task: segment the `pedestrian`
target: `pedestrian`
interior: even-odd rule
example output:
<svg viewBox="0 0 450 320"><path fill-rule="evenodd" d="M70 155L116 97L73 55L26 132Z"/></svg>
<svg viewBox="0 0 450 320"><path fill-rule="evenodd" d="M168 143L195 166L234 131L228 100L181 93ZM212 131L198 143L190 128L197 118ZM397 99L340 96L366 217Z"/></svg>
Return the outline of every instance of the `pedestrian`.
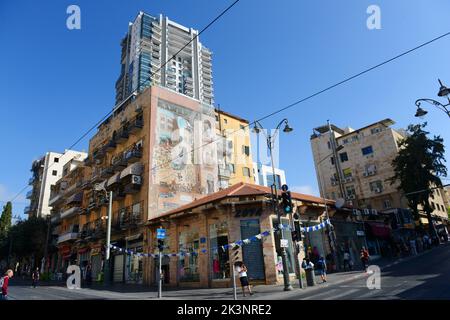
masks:
<svg viewBox="0 0 450 320"><path fill-rule="evenodd" d="M88 264L86 268L86 282L87 286L91 286L92 280L92 268L90 264Z"/></svg>
<svg viewBox="0 0 450 320"><path fill-rule="evenodd" d="M367 272L368 265L369 259L369 254L368 250L364 247L363 246L360 252L360 258L365 272Z"/></svg>
<svg viewBox="0 0 450 320"><path fill-rule="evenodd" d="M320 256L317 262L317 270L318 270L321 277L323 283L326 282L327 282L327 273L326 275L327 268L325 260L323 257L324 256Z"/></svg>
<svg viewBox="0 0 450 320"><path fill-rule="evenodd" d="M36 288L37 285L40 277L39 269L37 266L36 269L33 271L32 276L32 287L35 288Z"/></svg>
<svg viewBox="0 0 450 320"><path fill-rule="evenodd" d="M236 271L239 275L239 277L242 289L243 294L244 298L246 296L245 291L246 288L248 290L250 295L252 295L254 294L251 289L248 279L247 272L248 270L244 263L240 262L241 263L237 263L236 267Z"/></svg>
<svg viewBox="0 0 450 320"><path fill-rule="evenodd" d="M13 270L9 269L10 270L7 270L5 274L0 280L1 291L1 295L0 300L8 300L8 291L9 281L13 276Z"/></svg>
<svg viewBox="0 0 450 320"><path fill-rule="evenodd" d="M343 256L344 262L344 271L347 271L347 266L348 266L350 271L352 270L351 259L350 253L347 251L344 252L344 258Z"/></svg>
<svg viewBox="0 0 450 320"><path fill-rule="evenodd" d="M410 251L411 255L417 255L416 240L412 238L411 238L409 242L410 247Z"/></svg>

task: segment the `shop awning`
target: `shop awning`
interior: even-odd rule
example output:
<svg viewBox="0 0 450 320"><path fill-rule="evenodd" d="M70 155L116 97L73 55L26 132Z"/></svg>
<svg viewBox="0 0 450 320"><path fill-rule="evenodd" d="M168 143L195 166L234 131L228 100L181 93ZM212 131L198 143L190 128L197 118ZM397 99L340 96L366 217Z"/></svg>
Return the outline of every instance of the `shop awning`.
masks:
<svg viewBox="0 0 450 320"><path fill-rule="evenodd" d="M126 168L120 173L120 179L122 179L129 175L141 175L143 170L143 165L139 162L137 162L130 165Z"/></svg>
<svg viewBox="0 0 450 320"><path fill-rule="evenodd" d="M96 184L95 185L95 190L101 190L105 188L106 186L107 180L105 180Z"/></svg>
<svg viewBox="0 0 450 320"><path fill-rule="evenodd" d="M140 239L143 235L141 232L140 234L138 234L126 237L125 240L128 241L132 241Z"/></svg>
<svg viewBox="0 0 450 320"><path fill-rule="evenodd" d="M106 186L108 187L114 184L114 183L118 183L120 180L120 174L122 173L118 172L117 173L112 176L112 177L107 180Z"/></svg>
<svg viewBox="0 0 450 320"><path fill-rule="evenodd" d="M66 203L67 204L69 204L75 202L82 202L83 194L82 192L74 194L70 197L69 198Z"/></svg>
<svg viewBox="0 0 450 320"><path fill-rule="evenodd" d="M386 239L390 238L391 234L391 228L383 223L373 222L367 222L367 224L369 227L372 235L378 238L382 239Z"/></svg>

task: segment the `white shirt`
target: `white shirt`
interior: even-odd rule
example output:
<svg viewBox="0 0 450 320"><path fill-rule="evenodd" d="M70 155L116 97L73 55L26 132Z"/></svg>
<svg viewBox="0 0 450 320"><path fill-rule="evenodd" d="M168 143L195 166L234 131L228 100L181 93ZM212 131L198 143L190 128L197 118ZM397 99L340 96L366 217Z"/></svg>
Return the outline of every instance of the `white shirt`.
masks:
<svg viewBox="0 0 450 320"><path fill-rule="evenodd" d="M240 273L239 274L239 277L245 277L247 276L247 272L243 269L240 267L236 267L236 272Z"/></svg>

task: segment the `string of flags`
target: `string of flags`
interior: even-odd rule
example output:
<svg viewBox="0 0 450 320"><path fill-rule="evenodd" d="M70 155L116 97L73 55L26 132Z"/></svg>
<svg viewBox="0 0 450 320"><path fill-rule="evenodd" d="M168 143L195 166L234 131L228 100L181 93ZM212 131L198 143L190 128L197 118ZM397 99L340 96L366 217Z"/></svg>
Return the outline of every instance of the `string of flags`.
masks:
<svg viewBox="0 0 450 320"><path fill-rule="evenodd" d="M225 251L230 248L234 248L237 246L242 246L261 239L268 236L273 232L277 231L277 228L273 228L259 234L249 238L243 240L239 240L235 242L221 246L211 248L213 251L221 249L221 250ZM145 253L135 252L130 249L125 249L114 245L110 245L110 248L119 252L123 252L127 254L134 255L141 257L151 257L155 258L159 257L159 254ZM161 256L166 257L178 257L193 256L197 256L201 253L205 254L209 251L206 249L200 249L199 252L186 252L170 253L166 253ZM331 224L330 220L329 219L317 225L306 227L301 227L301 232L305 232L305 233L317 231ZM278 229L293 231L293 227L289 225L280 225Z"/></svg>

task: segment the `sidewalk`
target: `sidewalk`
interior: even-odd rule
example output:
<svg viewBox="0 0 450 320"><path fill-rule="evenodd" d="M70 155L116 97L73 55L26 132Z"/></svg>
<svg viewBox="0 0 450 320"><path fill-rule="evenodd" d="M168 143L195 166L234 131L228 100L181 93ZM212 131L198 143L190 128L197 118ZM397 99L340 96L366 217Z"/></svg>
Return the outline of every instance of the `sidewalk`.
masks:
<svg viewBox="0 0 450 320"><path fill-rule="evenodd" d="M101 298L124 299L157 299L157 287L151 287L143 285L131 284L116 284L111 285L93 284L89 287L83 286L78 292ZM233 288L175 288L163 287L163 299L178 299L191 300L204 299L208 300L229 299L233 299ZM326 286L321 283L320 277L316 276L316 285L312 287L306 287L306 280L303 279L304 289L300 289L298 280L292 281L293 291L300 290L303 292L315 292L318 290L325 289L327 285L332 285L341 284L364 278L369 275L361 270L341 272L328 274ZM241 287L238 287L238 300L257 299L265 299L277 296L278 300L283 294L283 285L255 285L252 290L257 294L251 297L242 297ZM379 266L382 271L396 265L422 256L444 246L450 246L450 242L423 252L415 256L393 259L382 258L368 263ZM51 286L58 287L65 290L65 282L41 282L39 286ZM31 281L23 282L21 278L12 285L18 285L22 284L31 286Z"/></svg>

